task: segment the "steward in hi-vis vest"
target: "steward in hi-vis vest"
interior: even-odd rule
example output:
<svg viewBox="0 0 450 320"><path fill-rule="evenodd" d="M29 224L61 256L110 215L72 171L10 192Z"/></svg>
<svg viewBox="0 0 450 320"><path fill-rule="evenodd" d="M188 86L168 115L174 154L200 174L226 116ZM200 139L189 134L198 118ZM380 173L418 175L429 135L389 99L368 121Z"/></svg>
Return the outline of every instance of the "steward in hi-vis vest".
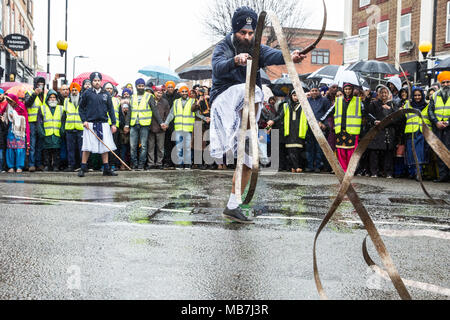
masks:
<svg viewBox="0 0 450 320"><path fill-rule="evenodd" d="M279 116L277 118L277 122L281 122L282 133L281 136L281 143L285 145L287 157L287 162L288 168L293 173L301 173L304 169L304 165L302 159L302 154L305 144L306 135L308 130L308 125L306 116L301 106L295 91L292 91L290 95L290 99L282 105L282 109Z"/></svg>
<svg viewBox="0 0 450 320"><path fill-rule="evenodd" d="M177 158L174 162L178 170L184 169L189 170L192 168L191 151L192 134L194 130L195 120L195 113L199 107L198 103L196 100L189 98L189 89L185 84L179 88L179 91L181 98L175 100L172 107L169 115L165 122L162 126L163 130L167 130L171 122L174 121L176 147L177 153Z"/></svg>
<svg viewBox="0 0 450 320"><path fill-rule="evenodd" d="M415 148L419 164L422 169L422 165L428 163L428 157L425 151L425 147L426 143L423 134L423 122L421 118L414 114L406 114L405 138L406 144L406 159L409 177L413 179L417 177L417 169L412 146L414 142L414 148ZM428 118L428 107L425 98L425 92L419 87L414 87L412 90L412 100L407 102L404 108L407 109L415 109L421 112L421 113L425 118L425 123L430 127L431 124Z"/></svg>
<svg viewBox="0 0 450 320"><path fill-rule="evenodd" d="M30 149L28 165L29 165L29 171L32 172L36 171L37 167L41 170L43 169L42 162L42 147L41 140L39 136L37 120L37 116L40 109L46 100L47 97L45 93L45 79L41 77L36 77L34 80L34 90L26 93L25 96L25 105L27 109L30 128Z"/></svg>
<svg viewBox="0 0 450 320"><path fill-rule="evenodd" d="M353 154L358 144L361 131L363 115L363 111L361 99L358 97L354 96L354 85L350 83L345 83L343 87L344 91L344 96L336 99L335 108L334 120L336 139L337 157L344 171L347 171L348 165Z"/></svg>
<svg viewBox="0 0 450 320"><path fill-rule="evenodd" d="M441 90L435 93L429 104L428 109L429 118L433 126L435 133L448 149L450 149L450 71L443 71L438 75L438 80L441 84ZM446 182L450 181L450 170L443 161L439 157L438 161L439 173L439 178L434 182Z"/></svg>
<svg viewBox="0 0 450 320"><path fill-rule="evenodd" d="M70 96L64 102L64 109L63 122L65 122L66 141L68 158L68 168L64 171L69 172L73 172L81 166L81 161L84 127L79 113L79 109L81 86L76 83L72 83L70 87Z"/></svg>
<svg viewBox="0 0 450 320"><path fill-rule="evenodd" d="M135 84L137 93L132 95L130 103L130 110L127 115L125 128L125 132L130 131L130 148L132 167L135 170L144 170L147 161L148 141L149 134L152 121L156 121L161 126L162 121L156 109L156 104L154 95L145 91L145 81L142 79L138 79ZM138 147L141 146L140 154L138 155Z"/></svg>
<svg viewBox="0 0 450 320"><path fill-rule="evenodd" d="M44 171L59 171L60 157L60 151L62 142L62 138L64 134L63 117L64 110L63 106L58 104L58 95L54 90L50 90L47 95L47 99L38 112L39 134L42 140L44 163L45 166Z"/></svg>

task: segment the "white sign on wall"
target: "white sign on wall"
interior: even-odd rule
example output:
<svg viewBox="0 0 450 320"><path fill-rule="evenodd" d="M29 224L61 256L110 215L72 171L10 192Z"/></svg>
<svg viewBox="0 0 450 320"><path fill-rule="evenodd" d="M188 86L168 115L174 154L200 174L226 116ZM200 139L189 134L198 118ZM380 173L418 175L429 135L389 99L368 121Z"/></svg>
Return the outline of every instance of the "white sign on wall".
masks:
<svg viewBox="0 0 450 320"><path fill-rule="evenodd" d="M355 37L350 37L345 39L344 44L344 64L350 64L359 61L360 41L359 36L353 36Z"/></svg>

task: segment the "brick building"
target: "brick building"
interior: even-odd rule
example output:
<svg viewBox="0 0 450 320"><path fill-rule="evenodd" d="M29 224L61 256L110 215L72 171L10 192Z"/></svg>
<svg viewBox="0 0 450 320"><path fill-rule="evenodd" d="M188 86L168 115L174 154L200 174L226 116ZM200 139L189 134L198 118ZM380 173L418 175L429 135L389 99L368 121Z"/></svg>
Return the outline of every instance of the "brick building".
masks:
<svg viewBox="0 0 450 320"><path fill-rule="evenodd" d="M0 82L10 81L11 74L16 81L32 83L36 64L36 47L33 38L34 33L33 18L33 0L0 0L0 67L3 72ZM3 43L3 38L10 34L20 34L26 37L30 40L30 47L27 51L15 52L5 47Z"/></svg>
<svg viewBox="0 0 450 320"><path fill-rule="evenodd" d="M305 74L313 72L327 65L342 65L343 61L343 46L337 42L343 37L343 32L333 31L326 31L322 40L314 51L308 55L308 57L303 63L296 66L299 74ZM300 29L283 30L291 34L290 46L292 50L297 49L302 49L316 40L322 30ZM180 66L174 71L179 72L190 67L199 66L211 65L213 51L216 45L214 45L209 48L192 59ZM280 78L288 72L286 66L272 66L267 68L266 72L270 79L273 80ZM270 34L270 30L265 30L263 37L263 43L265 43ZM211 80L201 81L201 84L211 85ZM274 41L270 46L276 46L278 42Z"/></svg>
<svg viewBox="0 0 450 320"><path fill-rule="evenodd" d="M346 37L359 36L359 60L377 60L395 64L395 57L397 45L400 47L400 62L411 79L424 80L425 70L432 67L432 61L425 62L418 45L425 40L433 43L433 52L428 55L443 59L450 56L450 29L450 0L402 0L401 17L399 28L400 40L397 44L397 17L398 11L397 0L345 0L346 24L344 32ZM436 29L433 23L436 11ZM405 48L404 43L408 43L410 47Z"/></svg>

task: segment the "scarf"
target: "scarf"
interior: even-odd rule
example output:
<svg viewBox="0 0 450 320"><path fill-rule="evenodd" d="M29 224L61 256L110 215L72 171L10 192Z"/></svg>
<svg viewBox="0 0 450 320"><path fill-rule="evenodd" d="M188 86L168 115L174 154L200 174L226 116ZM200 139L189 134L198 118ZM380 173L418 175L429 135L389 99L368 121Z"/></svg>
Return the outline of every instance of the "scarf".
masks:
<svg viewBox="0 0 450 320"><path fill-rule="evenodd" d="M5 120L6 124L11 124L12 128L12 132L14 136L21 139L25 139L26 133L26 120L24 116L20 116L17 112L12 106L8 105L7 111L7 115Z"/></svg>
<svg viewBox="0 0 450 320"><path fill-rule="evenodd" d="M413 95L411 103L412 108L417 109L421 111L423 111L423 110L426 106L425 96L423 90L421 89L415 88L417 89L413 89ZM420 102L416 102L415 98L414 100L414 95L417 91L421 93L422 97L421 101Z"/></svg>

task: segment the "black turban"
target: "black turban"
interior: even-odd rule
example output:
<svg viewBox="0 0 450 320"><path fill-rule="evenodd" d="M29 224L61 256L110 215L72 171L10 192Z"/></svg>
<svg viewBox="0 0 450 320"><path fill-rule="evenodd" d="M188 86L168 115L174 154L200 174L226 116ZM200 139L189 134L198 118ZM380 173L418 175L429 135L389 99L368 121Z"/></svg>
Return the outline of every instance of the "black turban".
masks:
<svg viewBox="0 0 450 320"><path fill-rule="evenodd" d="M252 9L248 7L244 6L237 9L234 14L232 19L232 23L233 33L235 33L239 32L243 28L251 30L255 30L257 25L258 16L256 12Z"/></svg>

